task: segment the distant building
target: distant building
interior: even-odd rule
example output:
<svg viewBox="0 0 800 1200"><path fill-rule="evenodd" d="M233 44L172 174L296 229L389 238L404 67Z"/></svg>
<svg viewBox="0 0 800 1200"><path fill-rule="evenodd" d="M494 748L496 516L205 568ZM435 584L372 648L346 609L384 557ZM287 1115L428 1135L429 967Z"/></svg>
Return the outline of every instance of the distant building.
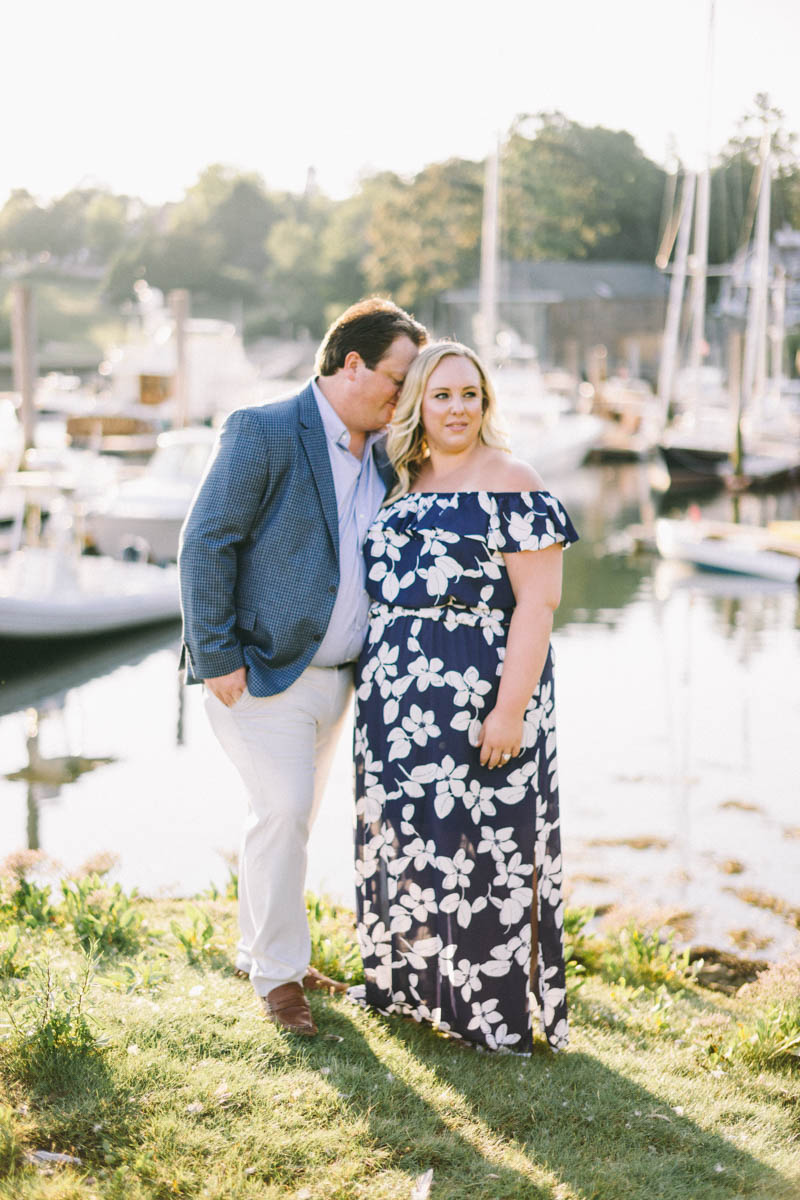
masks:
<svg viewBox="0 0 800 1200"><path fill-rule="evenodd" d="M632 375L656 376L665 317L669 279L654 266L635 262L551 261L525 262L503 261L499 269L498 326L534 349L543 368L561 366L577 374L586 373L593 348L605 346L609 373L625 367ZM440 334L475 343L475 319L478 312L479 294L477 282L470 287L446 291L437 301L434 323Z"/></svg>

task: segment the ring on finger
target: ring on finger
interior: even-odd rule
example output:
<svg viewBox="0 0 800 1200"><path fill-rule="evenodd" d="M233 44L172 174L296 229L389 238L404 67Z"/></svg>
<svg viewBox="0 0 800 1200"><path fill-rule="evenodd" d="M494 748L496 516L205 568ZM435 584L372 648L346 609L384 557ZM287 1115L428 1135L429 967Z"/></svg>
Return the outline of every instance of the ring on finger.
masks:
<svg viewBox="0 0 800 1200"><path fill-rule="evenodd" d="M506 752L502 752L500 758L501 763L505 763L509 761L511 754Z"/></svg>

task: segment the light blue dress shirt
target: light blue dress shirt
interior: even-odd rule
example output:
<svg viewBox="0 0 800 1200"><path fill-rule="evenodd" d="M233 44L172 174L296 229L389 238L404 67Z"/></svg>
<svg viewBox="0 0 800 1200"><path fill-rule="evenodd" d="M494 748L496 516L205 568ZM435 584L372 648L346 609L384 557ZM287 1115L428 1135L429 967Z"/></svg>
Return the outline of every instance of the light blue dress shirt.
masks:
<svg viewBox="0 0 800 1200"><path fill-rule="evenodd" d="M362 551L365 536L383 501L386 488L374 461L373 446L384 436L381 431L368 434L361 460L349 452L350 433L314 380L312 386L325 431L337 502L340 580L336 599L327 630L318 650L311 662L312 666L337 666L357 658L365 638L368 624L369 598L366 589L366 566Z"/></svg>

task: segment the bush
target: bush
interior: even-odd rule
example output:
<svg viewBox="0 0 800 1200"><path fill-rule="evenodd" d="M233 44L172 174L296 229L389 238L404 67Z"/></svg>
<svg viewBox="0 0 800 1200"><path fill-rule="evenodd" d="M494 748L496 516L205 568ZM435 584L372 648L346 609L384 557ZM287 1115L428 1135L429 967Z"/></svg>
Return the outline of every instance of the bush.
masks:
<svg viewBox="0 0 800 1200"><path fill-rule="evenodd" d="M82 974L78 977L71 975L60 981L56 977L50 962L32 968L29 986L24 985L12 999L6 994L3 1003L12 1031L5 1046L11 1070L22 1078L35 1078L46 1085L48 1080L57 1079L69 1062L99 1053L100 1045L91 1027L85 1008L94 966L93 961L87 956Z"/></svg>
<svg viewBox="0 0 800 1200"><path fill-rule="evenodd" d="M671 932L663 939L659 931L646 932L630 922L613 934L606 941L600 967L601 973L607 981L634 987L642 986L649 988L664 986L676 988L682 987L693 978L700 964L689 964L689 948L679 953L674 946L675 932Z"/></svg>
<svg viewBox="0 0 800 1200"><path fill-rule="evenodd" d="M53 870L54 864L41 851L21 851L7 857L0 868L0 925L20 924L33 928L55 923L56 913L50 902L51 894L50 884L40 884L29 878L32 873Z"/></svg>
<svg viewBox="0 0 800 1200"><path fill-rule="evenodd" d="M747 1062L755 1066L778 1065L800 1066L800 958L772 965L753 982L740 990L752 1016L738 1023L735 1032L721 1047L721 1056Z"/></svg>
<svg viewBox="0 0 800 1200"><path fill-rule="evenodd" d="M135 889L128 896L119 883L109 884L97 873L78 879L72 878L61 881L64 923L70 923L81 946L87 951L95 947L100 951L113 950L131 954L139 949L147 937L147 925L135 904L137 893Z"/></svg>

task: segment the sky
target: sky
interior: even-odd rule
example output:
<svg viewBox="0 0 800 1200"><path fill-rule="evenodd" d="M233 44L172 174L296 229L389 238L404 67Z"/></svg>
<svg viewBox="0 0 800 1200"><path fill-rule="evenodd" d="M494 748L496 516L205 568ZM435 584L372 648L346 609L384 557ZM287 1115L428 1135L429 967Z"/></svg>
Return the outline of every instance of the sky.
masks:
<svg viewBox="0 0 800 1200"><path fill-rule="evenodd" d="M381 4L379 0L139 0L125 5L117 0L9 0L3 16L3 53L0 74L0 204L12 188L24 188L45 199L89 180L155 203L178 199L210 162L260 173L269 188L301 191L311 166L323 191L337 199L354 191L362 174L385 168L406 175L452 156L480 159L517 114L558 109L579 123L629 130L647 156L666 164L671 138L682 160L697 166L706 140L709 0L407 0L402 4ZM719 151L758 92L766 91L787 116L787 126L800 132L800 5L797 0L716 0L709 145Z"/></svg>

